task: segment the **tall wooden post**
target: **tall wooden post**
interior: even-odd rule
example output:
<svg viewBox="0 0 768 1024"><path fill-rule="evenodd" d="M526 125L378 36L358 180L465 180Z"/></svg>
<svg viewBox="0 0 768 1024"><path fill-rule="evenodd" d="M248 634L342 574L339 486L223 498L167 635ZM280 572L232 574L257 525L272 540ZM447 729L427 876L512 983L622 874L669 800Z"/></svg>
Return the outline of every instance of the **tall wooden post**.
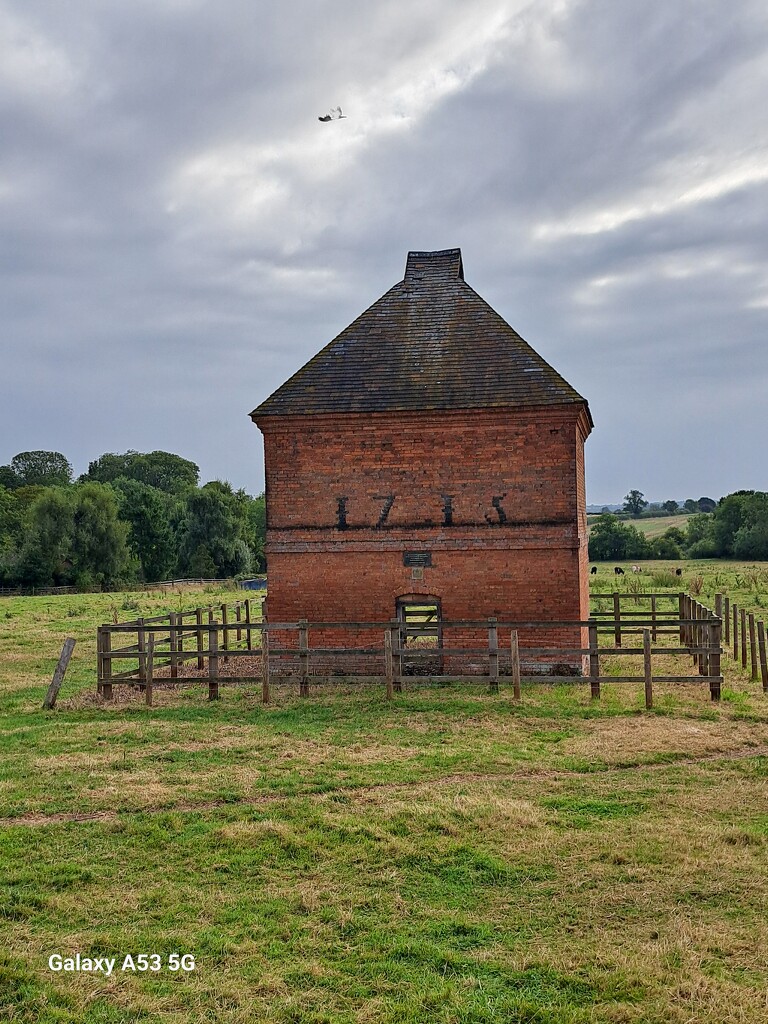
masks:
<svg viewBox="0 0 768 1024"><path fill-rule="evenodd" d="M252 640L251 615L251 602L249 598L244 601L245 608L246 626L246 637L247 647L249 651L253 650Z"/></svg>
<svg viewBox="0 0 768 1024"><path fill-rule="evenodd" d="M105 674L104 665L104 645L105 631L104 627L100 626L97 629L97 693L101 694Z"/></svg>
<svg viewBox="0 0 768 1024"><path fill-rule="evenodd" d="M220 647L223 651L227 651L230 645L227 627L228 623L228 609L226 603L221 604L222 628L222 635ZM229 661L228 655L224 654L223 660L225 663Z"/></svg>
<svg viewBox="0 0 768 1024"><path fill-rule="evenodd" d="M600 700L600 673L599 658L598 629L597 620L589 619L588 633L590 653L589 657L591 684L591 698L594 700Z"/></svg>
<svg viewBox="0 0 768 1024"><path fill-rule="evenodd" d="M614 620L614 627L615 643L616 647L622 647L621 616L620 594L614 591L613 596Z"/></svg>
<svg viewBox="0 0 768 1024"><path fill-rule="evenodd" d="M754 614L750 612L749 617L749 639L750 647L751 681L757 681L758 677L757 670L757 653L756 630L756 626Z"/></svg>
<svg viewBox="0 0 768 1024"><path fill-rule="evenodd" d="M491 692L498 693L499 685L499 669L498 636L497 619L492 617L488 619L488 639L489 661L489 685Z"/></svg>
<svg viewBox="0 0 768 1024"><path fill-rule="evenodd" d="M730 600L727 594L724 598L724 605L723 609L722 622L724 629L724 645L728 647L730 643Z"/></svg>
<svg viewBox="0 0 768 1024"><path fill-rule="evenodd" d="M678 595L678 608L680 624L679 625L679 634L680 646L687 646L686 639L686 629L682 621L686 618L685 594L681 592Z"/></svg>
<svg viewBox="0 0 768 1024"><path fill-rule="evenodd" d="M241 624L242 620L242 607L241 602L237 602L235 609L236 623L237 621L236 639L239 643L242 639L242 628Z"/></svg>
<svg viewBox="0 0 768 1024"><path fill-rule="evenodd" d="M269 634L265 624L262 624L261 633L262 669L262 702L267 705L270 701L270 675L269 652Z"/></svg>
<svg viewBox="0 0 768 1024"><path fill-rule="evenodd" d="M768 692L768 657L766 651L766 636L764 623L759 620L757 624L759 653L761 673L762 687L764 692Z"/></svg>
<svg viewBox="0 0 768 1024"><path fill-rule="evenodd" d="M513 686L513 696L516 701L521 700L521 675L519 647L518 631L513 629L511 633L510 643L511 647L511 666Z"/></svg>
<svg viewBox="0 0 768 1024"><path fill-rule="evenodd" d="M647 710L652 709L653 704L652 681L651 642L650 631L647 628L643 630L643 650L644 672L645 706Z"/></svg>
<svg viewBox="0 0 768 1024"><path fill-rule="evenodd" d="M209 701L219 700L219 684L218 680L219 674L219 644L217 623L214 621L208 631L209 641Z"/></svg>
<svg viewBox="0 0 768 1024"><path fill-rule="evenodd" d="M655 643L657 639L657 617L656 596L651 594L651 611L652 633L652 639Z"/></svg>
<svg viewBox="0 0 768 1024"><path fill-rule="evenodd" d="M393 699L393 665L392 642L392 635L391 631L388 627L384 633L384 664L387 699Z"/></svg>
<svg viewBox="0 0 768 1024"><path fill-rule="evenodd" d="M721 653L722 631L722 620L718 618L711 621L711 630L710 641L712 649L709 661L710 688L711 701L719 701L721 697Z"/></svg>
<svg viewBox="0 0 768 1024"><path fill-rule="evenodd" d="M741 607L740 612L741 647L741 664L743 669L747 669L747 639L746 616L746 610Z"/></svg>
<svg viewBox="0 0 768 1024"><path fill-rule="evenodd" d="M738 659L739 655L738 650L738 605L734 602L732 609L733 641L733 658L735 663L738 663Z"/></svg>
<svg viewBox="0 0 768 1024"><path fill-rule="evenodd" d="M392 635L393 665L394 672L393 681L393 686L394 692L402 692L403 668L403 657L402 650L403 644L401 633L399 620L393 618L390 622L390 627Z"/></svg>
<svg viewBox="0 0 768 1024"><path fill-rule="evenodd" d="M146 675L146 634L144 622L144 617L137 619L137 643L139 667L139 685L140 691L144 691Z"/></svg>
<svg viewBox="0 0 768 1024"><path fill-rule="evenodd" d="M146 673L146 687L145 698L146 706L151 707L153 700L153 683L154 661L155 638L154 633L150 633L147 648L146 664L147 668Z"/></svg>
<svg viewBox="0 0 768 1024"><path fill-rule="evenodd" d="M299 620L299 653L300 685L300 696L309 696L309 661L308 638L308 625L307 620Z"/></svg>
<svg viewBox="0 0 768 1024"><path fill-rule="evenodd" d="M197 669L200 671L204 670L205 664L203 653L204 648L203 627L203 613L202 608L198 607L195 611L196 633L196 642L198 655L197 662Z"/></svg>
<svg viewBox="0 0 768 1024"><path fill-rule="evenodd" d="M70 637L65 639L59 659L43 703L43 709L49 710L54 708L64 677L67 668L76 644L75 639ZM111 685L110 687L110 697L111 695Z"/></svg>
<svg viewBox="0 0 768 1024"><path fill-rule="evenodd" d="M177 617L175 613L170 613L169 620L169 638L170 660L170 678L178 678L178 661L177 650L178 640Z"/></svg>

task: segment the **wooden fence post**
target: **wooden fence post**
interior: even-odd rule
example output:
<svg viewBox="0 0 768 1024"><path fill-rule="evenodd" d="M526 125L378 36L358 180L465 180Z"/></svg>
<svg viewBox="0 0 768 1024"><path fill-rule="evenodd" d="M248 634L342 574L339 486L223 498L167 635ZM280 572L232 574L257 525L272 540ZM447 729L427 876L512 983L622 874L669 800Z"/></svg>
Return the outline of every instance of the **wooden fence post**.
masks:
<svg viewBox="0 0 768 1024"><path fill-rule="evenodd" d="M722 619L722 609L723 599L722 594L717 593L714 597L714 610L715 614L718 618Z"/></svg>
<svg viewBox="0 0 768 1024"><path fill-rule="evenodd" d="M197 662L197 667L199 671L203 671L205 664L203 653L204 648L203 631L203 615L202 608L198 607L195 611L195 616L197 641L197 651L198 655Z"/></svg>
<svg viewBox="0 0 768 1024"><path fill-rule="evenodd" d="M147 647L146 666L146 685L145 698L146 706L151 707L153 699L153 682L154 660L154 654L155 642L154 633L150 633Z"/></svg>
<svg viewBox="0 0 768 1024"><path fill-rule="evenodd" d="M392 633L388 627L384 633L384 663L386 686L386 692L388 700L393 698L393 665L392 642Z"/></svg>
<svg viewBox="0 0 768 1024"><path fill-rule="evenodd" d="M242 639L242 628L241 624L242 620L242 607L241 602L237 602L235 609L236 623L237 621L236 639L239 643Z"/></svg>
<svg viewBox="0 0 768 1024"><path fill-rule="evenodd" d="M620 594L614 591L613 596L614 618L614 628L615 644L618 648L622 646L621 617Z"/></svg>
<svg viewBox="0 0 768 1024"><path fill-rule="evenodd" d="M651 609L652 631L652 639L655 643L657 639L657 619L656 596L651 594Z"/></svg>
<svg viewBox="0 0 768 1024"><path fill-rule="evenodd" d="M308 626L307 620L299 620L299 640L300 696L309 696L309 677Z"/></svg>
<svg viewBox="0 0 768 1024"><path fill-rule="evenodd" d="M100 626L97 629L97 693L101 694L105 674L104 663L104 642L106 633L104 627Z"/></svg>
<svg viewBox="0 0 768 1024"><path fill-rule="evenodd" d="M735 663L738 663L738 605L734 602L732 609L733 638L733 658Z"/></svg>
<svg viewBox="0 0 768 1024"><path fill-rule="evenodd" d="M392 619L390 622L390 628L392 635L393 659L393 667L394 671L393 680L393 686L394 692L402 692L403 666L402 643L400 627L400 623L398 619Z"/></svg>
<svg viewBox="0 0 768 1024"><path fill-rule="evenodd" d="M643 630L643 652L644 672L645 706L647 710L652 709L653 704L652 681L651 642L650 631L647 628Z"/></svg>
<svg viewBox="0 0 768 1024"><path fill-rule="evenodd" d="M768 692L768 658L766 650L766 640L765 627L763 621L758 621L757 627L758 633L758 638L759 654L761 671L762 687L764 692Z"/></svg>
<svg viewBox="0 0 768 1024"><path fill-rule="evenodd" d="M219 699L219 686L218 682L219 670L219 657L218 652L219 648L217 623L214 621L208 631L209 639L209 659L208 663L209 673L209 701L211 701Z"/></svg>
<svg viewBox="0 0 768 1024"><path fill-rule="evenodd" d="M491 692L498 693L499 687L499 669L498 636L497 619L489 616L488 623L489 676L489 687Z"/></svg>
<svg viewBox="0 0 768 1024"><path fill-rule="evenodd" d="M730 643L730 600L727 594L724 598L724 603L722 620L722 624L724 628L724 643L727 648Z"/></svg>
<svg viewBox="0 0 768 1024"><path fill-rule="evenodd" d="M678 595L678 608L680 624L679 625L679 632L680 646L687 646L686 639L686 628L683 623L683 621L686 617L686 610L685 599L686 595L681 591Z"/></svg>
<svg viewBox="0 0 768 1024"><path fill-rule="evenodd" d="M137 633L137 641L139 668L139 686L141 692L144 689L146 676L146 633L144 625L144 618L140 618L136 621L138 626Z"/></svg>
<svg viewBox="0 0 768 1024"><path fill-rule="evenodd" d="M511 667L513 686L513 696L516 701L521 701L521 675L518 630L512 630L510 638L511 658Z"/></svg>
<svg viewBox="0 0 768 1024"><path fill-rule="evenodd" d="M721 652L722 630L722 620L718 619L714 619L711 623L710 635L711 653L709 660L710 686L711 701L719 701L721 697L721 685L720 681L721 673Z"/></svg>
<svg viewBox="0 0 768 1024"><path fill-rule="evenodd" d="M249 651L253 650L252 642L251 613L251 603L249 598L244 601L245 608L246 628L246 637L247 647Z"/></svg>
<svg viewBox="0 0 768 1024"><path fill-rule="evenodd" d="M222 626L222 637L220 646L223 652L229 650L229 637L227 628L228 622L228 609L226 603L221 604ZM225 663L229 661L228 655L224 654L223 660Z"/></svg>
<svg viewBox="0 0 768 1024"><path fill-rule="evenodd" d="M270 677L269 654L269 633L264 623L261 630L262 671L262 702L267 705L270 701Z"/></svg>
<svg viewBox="0 0 768 1024"><path fill-rule="evenodd" d="M756 682L758 678L757 669L757 654L756 631L755 618L753 613L749 613L749 636L750 650L751 672L751 680Z"/></svg>
<svg viewBox="0 0 768 1024"><path fill-rule="evenodd" d="M55 705L64 677L76 643L75 638L66 638L55 670L47 691L43 704L43 709L48 710L52 709ZM111 696L111 685L110 687L110 698Z"/></svg>
<svg viewBox="0 0 768 1024"><path fill-rule="evenodd" d="M170 613L169 620L169 638L170 660L170 678L178 678L178 656L177 658L178 642L177 615L174 613ZM154 649L154 639L153 641L153 651Z"/></svg>
<svg viewBox="0 0 768 1024"><path fill-rule="evenodd" d="M599 658L598 629L597 620L590 618L588 630L590 654L589 656L591 684L591 698L594 700L600 700L600 675Z"/></svg>
<svg viewBox="0 0 768 1024"><path fill-rule="evenodd" d="M747 640L746 617L746 610L741 607L740 612L741 649L741 664L743 669L747 669Z"/></svg>

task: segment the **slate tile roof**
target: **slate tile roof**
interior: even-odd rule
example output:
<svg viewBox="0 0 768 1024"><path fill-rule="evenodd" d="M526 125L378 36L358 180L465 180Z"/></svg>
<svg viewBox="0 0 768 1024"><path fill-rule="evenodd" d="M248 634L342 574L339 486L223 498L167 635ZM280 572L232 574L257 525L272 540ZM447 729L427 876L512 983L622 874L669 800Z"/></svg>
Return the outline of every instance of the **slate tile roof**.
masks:
<svg viewBox="0 0 768 1024"><path fill-rule="evenodd" d="M252 418L330 413L510 408L580 403L588 409L586 401L465 282L460 249L408 253L405 278L389 290L251 413Z"/></svg>

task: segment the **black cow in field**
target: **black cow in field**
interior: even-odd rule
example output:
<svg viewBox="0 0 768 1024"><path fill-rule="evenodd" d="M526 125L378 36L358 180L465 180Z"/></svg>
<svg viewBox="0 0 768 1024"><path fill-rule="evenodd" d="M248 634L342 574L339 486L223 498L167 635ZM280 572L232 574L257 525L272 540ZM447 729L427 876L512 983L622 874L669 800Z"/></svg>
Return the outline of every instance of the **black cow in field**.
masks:
<svg viewBox="0 0 768 1024"><path fill-rule="evenodd" d="M593 566L590 571L590 572L592 575L597 574L597 570L598 571L596 566Z"/></svg>
<svg viewBox="0 0 768 1024"><path fill-rule="evenodd" d="M623 575L624 575L624 572L623 568L619 567L614 567L614 572L616 576Z"/></svg>
<svg viewBox="0 0 768 1024"><path fill-rule="evenodd" d="M681 577L682 575L682 570L681 568L677 568L675 571L675 575L678 577Z"/></svg>

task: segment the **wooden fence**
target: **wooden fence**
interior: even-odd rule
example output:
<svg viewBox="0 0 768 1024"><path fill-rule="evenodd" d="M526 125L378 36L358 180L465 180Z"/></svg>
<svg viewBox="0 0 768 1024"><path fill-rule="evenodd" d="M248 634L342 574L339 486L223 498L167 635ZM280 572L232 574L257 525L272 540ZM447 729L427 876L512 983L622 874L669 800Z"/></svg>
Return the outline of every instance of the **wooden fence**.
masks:
<svg viewBox="0 0 768 1024"><path fill-rule="evenodd" d="M151 705L154 686L183 682L208 683L209 699L218 699L220 684L261 681L263 702L269 702L272 683L280 678L298 682L300 695L308 695L311 679L341 675L385 682L388 697L401 690L416 677L437 682L481 680L497 693L502 679L510 683L515 699L520 697L521 683L571 682L590 684L592 697L598 700L606 657L625 656L643 658L643 675L608 675L611 683L643 683L648 707L652 705L652 683L683 683L698 680L709 685L711 700L719 700L722 681L720 661L723 619L685 594L608 595L610 608L598 607L588 620L519 622L495 620L442 621L440 646L412 644L416 631L396 619L385 622L266 623L252 616L251 600L101 626L97 634L98 689L106 701L112 698L114 684L138 685ZM665 674L654 671L662 655L685 655L693 658L693 674ZM559 630L588 642L553 644L550 638ZM222 667L245 658L245 671L238 674ZM374 672L358 671L362 654ZM349 642L328 646L328 638L347 638ZM579 668L570 676L561 669L569 664ZM462 671L450 673L450 665L462 664ZM422 661L427 667L422 674L415 667ZM338 670L344 662L350 666L349 672ZM184 666L190 666L193 674L185 674Z"/></svg>

